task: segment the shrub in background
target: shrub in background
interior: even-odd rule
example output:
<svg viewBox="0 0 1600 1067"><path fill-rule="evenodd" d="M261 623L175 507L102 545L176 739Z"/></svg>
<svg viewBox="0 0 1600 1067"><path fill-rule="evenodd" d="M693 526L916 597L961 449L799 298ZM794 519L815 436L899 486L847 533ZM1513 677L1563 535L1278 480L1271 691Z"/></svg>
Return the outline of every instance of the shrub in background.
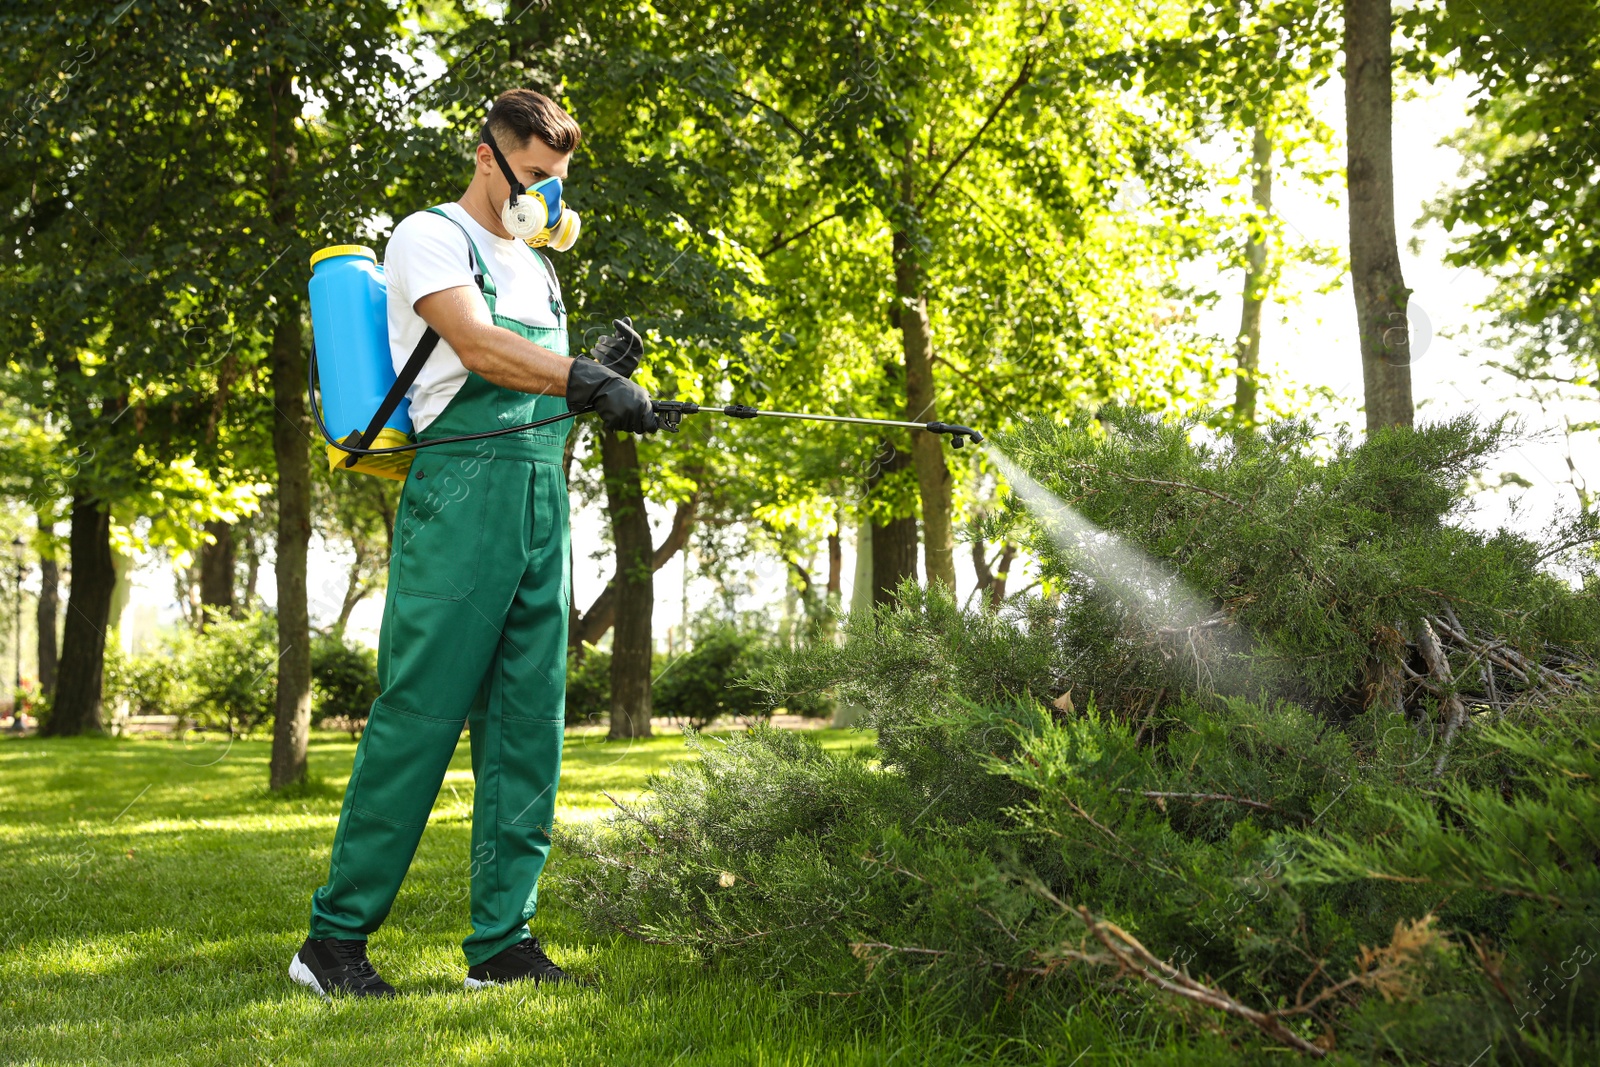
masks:
<svg viewBox="0 0 1600 1067"><path fill-rule="evenodd" d="M155 652L130 657L113 645L107 649L104 695L109 702L126 702L130 715L175 714L199 727L248 734L271 720L274 710L277 654L275 617L270 612L252 612L239 618L213 617L201 633L182 627L164 636Z"/></svg>
<svg viewBox="0 0 1600 1067"><path fill-rule="evenodd" d="M130 655L124 652L119 641L108 641L105 652L103 686L103 699L109 708L126 706L128 714L138 716L182 714L190 704L188 672L189 648L193 635L189 630L183 629L163 639L157 651L142 655Z"/></svg>
<svg viewBox="0 0 1600 1067"><path fill-rule="evenodd" d="M107 650L104 696L110 702L126 701L131 715L176 714L200 727L249 734L271 722L275 708L276 665L278 656L275 616L269 612L252 612L237 619L215 615L200 633L183 627L164 636L155 652L130 657L113 644ZM358 730L377 695L376 651L329 635L317 635L312 642L313 722L319 724L328 717L343 718Z"/></svg>
<svg viewBox="0 0 1600 1067"><path fill-rule="evenodd" d="M312 723L319 726L331 717L341 719L354 737L359 734L379 693L376 651L362 644L351 642L332 634L314 636L311 652L313 692Z"/></svg>
<svg viewBox="0 0 1600 1067"><path fill-rule="evenodd" d="M582 656L569 655L567 663L567 677L565 721L568 726L595 723L610 712L611 689L610 678L611 654L592 645L586 645Z"/></svg>
<svg viewBox="0 0 1600 1067"><path fill-rule="evenodd" d="M744 683L745 678L761 667L769 648L762 631L723 620L706 623L696 632L692 649L661 668L651 691L655 714L679 718L699 730L722 716L758 718L770 716L772 704L761 690Z"/></svg>
<svg viewBox="0 0 1600 1067"><path fill-rule="evenodd" d="M278 659L276 621L273 613L253 611L237 619L215 616L200 633L176 638L172 644L187 682L188 698L184 710L197 724L224 728L230 733L250 733L272 720L275 708L276 667Z"/></svg>

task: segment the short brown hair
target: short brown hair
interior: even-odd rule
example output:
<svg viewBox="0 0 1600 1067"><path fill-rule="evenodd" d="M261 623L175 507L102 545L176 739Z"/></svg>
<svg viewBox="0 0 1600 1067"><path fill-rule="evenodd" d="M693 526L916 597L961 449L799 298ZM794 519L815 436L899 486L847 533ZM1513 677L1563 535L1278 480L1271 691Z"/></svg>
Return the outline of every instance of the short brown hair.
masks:
<svg viewBox="0 0 1600 1067"><path fill-rule="evenodd" d="M581 130L576 121L552 100L540 93L527 89L514 89L500 94L491 108L484 125L484 131L491 132L503 152L523 148L535 137L553 150L565 153L574 151L581 140ZM487 144L487 137L480 133L480 141Z"/></svg>

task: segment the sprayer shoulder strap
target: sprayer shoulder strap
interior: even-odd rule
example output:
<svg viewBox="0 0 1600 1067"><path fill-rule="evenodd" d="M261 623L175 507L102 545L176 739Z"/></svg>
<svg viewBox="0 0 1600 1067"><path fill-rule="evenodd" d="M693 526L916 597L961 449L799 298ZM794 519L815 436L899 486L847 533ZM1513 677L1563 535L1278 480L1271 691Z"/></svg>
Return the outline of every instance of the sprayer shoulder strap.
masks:
<svg viewBox="0 0 1600 1067"><path fill-rule="evenodd" d="M404 399L440 340L440 336L431 326L427 326L359 440L358 447L369 448L385 424ZM487 298L494 295L493 283L482 266L481 258L470 236L459 222L438 208L429 208L429 213L436 214L456 225L468 242L469 264L473 271L475 282Z"/></svg>

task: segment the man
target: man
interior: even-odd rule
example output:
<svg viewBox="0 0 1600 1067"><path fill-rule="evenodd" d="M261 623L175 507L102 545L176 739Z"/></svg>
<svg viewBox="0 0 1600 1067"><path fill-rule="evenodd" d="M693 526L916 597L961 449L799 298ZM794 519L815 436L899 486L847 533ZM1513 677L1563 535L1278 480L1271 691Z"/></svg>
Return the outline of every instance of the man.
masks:
<svg viewBox="0 0 1600 1067"><path fill-rule="evenodd" d="M465 721L475 777L467 988L514 981L561 982L569 977L546 956L526 924L535 912L537 883L548 853L563 735L568 603L568 502L561 459L569 421L538 430L419 449L404 483L397 516L378 660L381 689L358 747L332 848L328 881L313 894L309 936L290 964L290 976L322 994L394 995L366 957L365 940L384 921L407 871ZM474 176L459 201L412 215L396 226L385 255L391 352L398 373L431 327L439 339L407 394L418 439L425 442L525 423L566 411L596 410L610 429L647 434L658 429L647 392L629 380L643 346L627 319L586 358L569 359L564 305L549 258L512 234L548 241L560 190L582 132L572 118L542 94L514 89L496 99L481 133ZM544 190L551 216L531 196L534 185Z"/></svg>

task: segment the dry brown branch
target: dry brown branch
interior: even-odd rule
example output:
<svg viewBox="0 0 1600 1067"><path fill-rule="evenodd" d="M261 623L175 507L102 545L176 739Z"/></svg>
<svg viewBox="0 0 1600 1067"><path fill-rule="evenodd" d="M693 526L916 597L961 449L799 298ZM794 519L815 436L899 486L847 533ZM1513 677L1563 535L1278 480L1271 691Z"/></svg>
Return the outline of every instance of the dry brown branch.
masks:
<svg viewBox="0 0 1600 1067"><path fill-rule="evenodd" d="M1187 800L1199 803L1218 801L1234 803L1270 813L1301 818L1297 813L1284 812L1269 803L1224 793L1177 792L1124 789L1115 790L1120 793L1141 795L1147 798L1161 800L1172 799Z"/></svg>
<svg viewBox="0 0 1600 1067"><path fill-rule="evenodd" d="M1125 845L1121 838L1108 828L1099 822L1079 805L1069 798L1067 802L1074 812L1106 836L1120 845Z"/></svg>
<svg viewBox="0 0 1600 1067"><path fill-rule="evenodd" d="M981 958L964 958L968 964L1017 976L1049 977L1071 963L1116 968L1117 977L1132 977L1162 991L1246 1021L1275 1040L1317 1059L1326 1056L1327 1049L1294 1033L1283 1022L1288 1017L1313 1015L1318 1007L1357 988L1375 990L1388 1001L1414 995L1428 950L1441 940L1430 914L1414 922L1399 921L1388 945L1361 949L1354 971L1343 980L1327 984L1308 1000L1304 995L1315 980L1324 974L1324 961L1319 960L1299 988L1293 1006L1276 1011L1262 1011L1246 1005L1218 987L1195 978L1151 953L1138 939L1110 921L1095 916L1087 907L1066 904L1039 882L1031 887L1066 913L1074 915L1104 951L1088 951L1082 943L1063 943L1054 950L1034 953L1035 965L1008 964ZM856 942L849 945L853 954L866 963L868 976L887 957L898 954L937 960L960 955L952 951L875 942Z"/></svg>
<svg viewBox="0 0 1600 1067"><path fill-rule="evenodd" d="M1105 949L1122 973L1131 975L1163 991L1244 1020L1276 1040L1316 1058L1324 1057L1327 1051L1292 1032L1282 1024L1276 1013L1260 1011L1239 1002L1224 991L1196 980L1172 965L1155 957L1138 940L1115 924L1095 917L1087 908L1080 906L1074 909L1091 934ZM1101 964L1105 958L1067 948L1063 955L1089 963Z"/></svg>
<svg viewBox="0 0 1600 1067"><path fill-rule="evenodd" d="M1108 474L1125 483L1149 485L1167 489L1177 489L1202 494L1227 503L1239 510L1244 510L1246 506L1234 498L1218 491L1183 481L1155 479L1132 476L1113 471L1108 471L1096 464L1081 462L1065 464L1073 468Z"/></svg>
<svg viewBox="0 0 1600 1067"><path fill-rule="evenodd" d="M1438 687L1444 709L1445 727L1440 750L1433 772L1436 777L1443 774L1449 750L1460 730L1468 718L1465 707L1456 691L1453 675L1447 658L1439 643L1436 633L1428 618L1424 617L1418 621L1416 643L1419 651Z"/></svg>
<svg viewBox="0 0 1600 1067"><path fill-rule="evenodd" d="M1510 674L1528 689L1570 690L1583 684L1581 677L1546 666L1530 658L1500 638L1492 636L1480 639L1469 634L1452 609L1447 606L1430 621L1455 644L1474 655L1474 660L1485 659ZM1580 672L1592 666L1548 646L1543 652L1547 659ZM1492 670L1485 688L1493 689ZM1490 703L1498 709L1499 702L1496 696Z"/></svg>

